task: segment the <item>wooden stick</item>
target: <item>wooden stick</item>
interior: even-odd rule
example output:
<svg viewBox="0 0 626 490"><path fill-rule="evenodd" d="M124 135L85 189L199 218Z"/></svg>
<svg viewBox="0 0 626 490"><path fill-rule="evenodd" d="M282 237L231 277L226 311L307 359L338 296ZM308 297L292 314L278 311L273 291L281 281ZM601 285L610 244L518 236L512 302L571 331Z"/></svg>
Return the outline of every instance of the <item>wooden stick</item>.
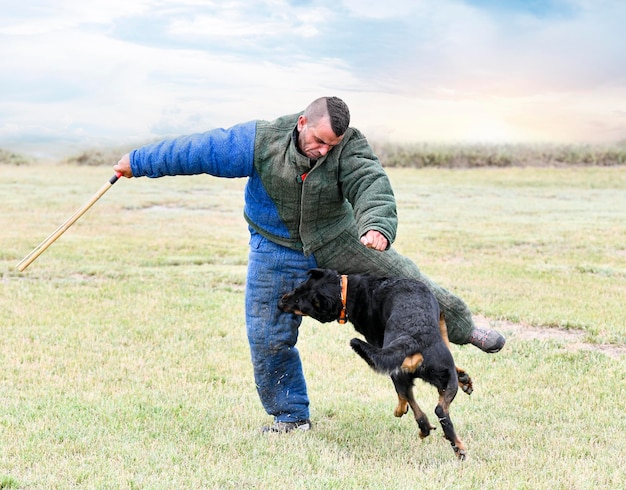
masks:
<svg viewBox="0 0 626 490"><path fill-rule="evenodd" d="M102 195L108 191L113 184L117 181L121 174L117 173L105 184L91 198L58 228L17 264L18 271L22 272L38 257L72 225L84 214L85 214Z"/></svg>

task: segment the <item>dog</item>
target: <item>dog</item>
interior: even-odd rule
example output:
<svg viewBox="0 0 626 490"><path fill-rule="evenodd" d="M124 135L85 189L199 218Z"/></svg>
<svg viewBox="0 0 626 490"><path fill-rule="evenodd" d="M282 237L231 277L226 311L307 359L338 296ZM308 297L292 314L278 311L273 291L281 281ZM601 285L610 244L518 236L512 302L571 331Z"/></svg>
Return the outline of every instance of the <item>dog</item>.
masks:
<svg viewBox="0 0 626 490"><path fill-rule="evenodd" d="M419 438L426 438L434 428L414 398L413 389L415 378L420 378L438 388L439 398L435 411L446 438L451 444L456 456L461 460L466 459L466 447L457 435L450 417L449 408L457 393L459 387L469 395L473 390L471 378L461 369L456 367L450 351L446 325L435 297L425 284L417 280L398 278L380 278L357 274L341 275L336 270L324 269L313 269L308 272L309 278L279 299L279 308L284 311L303 316L309 316L323 323L338 320L341 324L350 321L367 342L354 337L350 342L351 348L377 372L390 375L398 395L398 404L394 411L395 417L402 417L411 408L420 431Z"/></svg>

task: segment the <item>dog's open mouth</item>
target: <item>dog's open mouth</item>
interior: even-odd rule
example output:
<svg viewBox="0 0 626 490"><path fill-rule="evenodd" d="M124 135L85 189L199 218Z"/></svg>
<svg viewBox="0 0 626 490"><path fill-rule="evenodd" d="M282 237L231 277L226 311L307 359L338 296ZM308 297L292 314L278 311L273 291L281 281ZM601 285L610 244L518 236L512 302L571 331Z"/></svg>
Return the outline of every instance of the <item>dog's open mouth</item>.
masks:
<svg viewBox="0 0 626 490"><path fill-rule="evenodd" d="M307 316L306 314L299 310L284 308L279 305L279 308L283 311L287 313L291 313L300 316Z"/></svg>
<svg viewBox="0 0 626 490"><path fill-rule="evenodd" d="M281 298L278 303L278 308L285 312L294 314L300 316L308 316L300 310L294 305L289 304L290 295L287 294Z"/></svg>

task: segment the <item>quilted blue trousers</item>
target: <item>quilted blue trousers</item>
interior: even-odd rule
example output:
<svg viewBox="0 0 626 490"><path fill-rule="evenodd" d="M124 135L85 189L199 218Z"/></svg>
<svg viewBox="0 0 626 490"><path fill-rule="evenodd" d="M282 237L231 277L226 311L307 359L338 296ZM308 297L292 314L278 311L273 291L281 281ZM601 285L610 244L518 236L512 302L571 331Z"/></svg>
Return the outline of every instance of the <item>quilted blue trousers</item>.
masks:
<svg viewBox="0 0 626 490"><path fill-rule="evenodd" d="M256 386L260 398L264 408L268 414L273 415L276 421L287 422L309 419L309 400L299 352L295 346L298 338L298 330L301 323L301 317L280 311L278 307L278 302L281 296L306 279L308 270L317 266L313 256L305 257L302 252L289 249L271 242L257 233L252 231L251 238L245 298L247 332L250 348Z"/></svg>

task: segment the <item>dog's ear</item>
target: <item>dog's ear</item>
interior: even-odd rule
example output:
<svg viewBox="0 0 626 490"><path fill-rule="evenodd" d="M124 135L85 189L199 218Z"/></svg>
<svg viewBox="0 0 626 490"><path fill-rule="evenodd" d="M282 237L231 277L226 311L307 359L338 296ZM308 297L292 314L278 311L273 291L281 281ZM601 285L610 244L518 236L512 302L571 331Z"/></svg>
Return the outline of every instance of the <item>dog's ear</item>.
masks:
<svg viewBox="0 0 626 490"><path fill-rule="evenodd" d="M322 311L323 309L322 303L320 295L315 294L317 295L314 295L311 301L311 304L316 311Z"/></svg>
<svg viewBox="0 0 626 490"><path fill-rule="evenodd" d="M315 268L308 271L309 276L314 279L318 279L322 278L325 274L325 270L320 268Z"/></svg>
<svg viewBox="0 0 626 490"><path fill-rule="evenodd" d="M335 320L338 316L341 306L341 302L336 298L332 298L322 293L315 293L311 299L311 305L314 311L310 313L314 318L322 322L327 322Z"/></svg>

